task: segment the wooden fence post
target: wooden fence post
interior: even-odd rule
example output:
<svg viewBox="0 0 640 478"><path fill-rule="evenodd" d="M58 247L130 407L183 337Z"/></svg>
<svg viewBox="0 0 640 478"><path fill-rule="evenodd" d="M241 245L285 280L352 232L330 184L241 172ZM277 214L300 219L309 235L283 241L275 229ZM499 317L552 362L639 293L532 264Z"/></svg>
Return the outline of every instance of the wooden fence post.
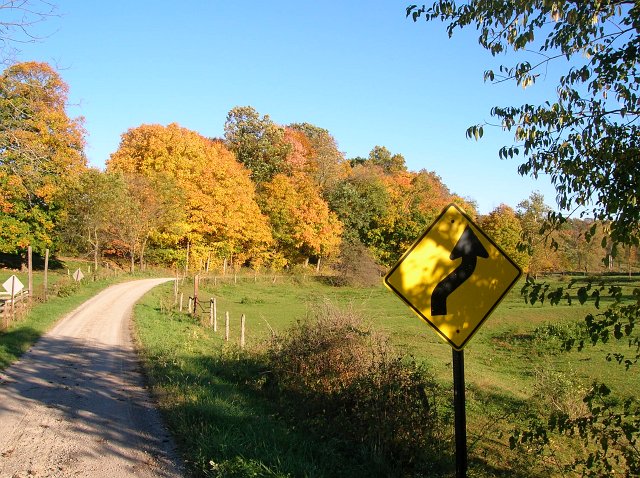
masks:
<svg viewBox="0 0 640 478"><path fill-rule="evenodd" d="M16 279L12 280L11 293L11 321L15 321L15 280Z"/></svg>
<svg viewBox="0 0 640 478"><path fill-rule="evenodd" d="M214 323L214 332L217 332L217 298L214 297L213 300L213 305Z"/></svg>
<svg viewBox="0 0 640 478"><path fill-rule="evenodd" d="M177 267L176 270L176 278L174 282L174 306L177 305L178 301L178 280L179 282Z"/></svg>
<svg viewBox="0 0 640 478"><path fill-rule="evenodd" d="M245 314L242 314L241 317L241 330L240 347L243 348L244 348L245 344Z"/></svg>
<svg viewBox="0 0 640 478"><path fill-rule="evenodd" d="M179 308L179 312L182 312L183 310L183 298L184 292L181 292L180 295Z"/></svg>
<svg viewBox="0 0 640 478"><path fill-rule="evenodd" d="M198 273L194 277L194 289L193 306L193 310L192 312L194 316L197 314L198 297L199 289L199 282L200 278Z"/></svg>
<svg viewBox="0 0 640 478"><path fill-rule="evenodd" d="M229 311L225 312L225 341L227 341L228 343L229 337Z"/></svg>
<svg viewBox="0 0 640 478"><path fill-rule="evenodd" d="M27 252L28 259L27 257L28 267L28 299L30 303L33 295L33 267L32 252L32 248L29 244Z"/></svg>
<svg viewBox="0 0 640 478"><path fill-rule="evenodd" d="M192 314L193 312L192 306L193 304L193 298L189 296L188 309L189 314Z"/></svg>
<svg viewBox="0 0 640 478"><path fill-rule="evenodd" d="M48 275L49 255L49 251L48 247L45 251L44 275L43 279L44 295L45 301L48 300Z"/></svg>

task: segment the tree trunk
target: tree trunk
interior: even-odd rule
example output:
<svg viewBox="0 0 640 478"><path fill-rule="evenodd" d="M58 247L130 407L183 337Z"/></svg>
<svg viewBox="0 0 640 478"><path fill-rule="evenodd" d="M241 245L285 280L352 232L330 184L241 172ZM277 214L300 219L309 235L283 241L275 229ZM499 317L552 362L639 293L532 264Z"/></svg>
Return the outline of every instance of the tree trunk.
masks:
<svg viewBox="0 0 640 478"><path fill-rule="evenodd" d="M147 236L143 242L142 241L141 248L139 262L140 270L143 271L145 270L144 263L144 254L148 240Z"/></svg>
<svg viewBox="0 0 640 478"><path fill-rule="evenodd" d="M94 228L94 279L95 281L95 276L97 272L98 266L99 243L97 236L97 232Z"/></svg>
<svg viewBox="0 0 640 478"><path fill-rule="evenodd" d="M187 276L188 275L189 259L190 241L188 241L187 244L186 255L185 272L185 276Z"/></svg>

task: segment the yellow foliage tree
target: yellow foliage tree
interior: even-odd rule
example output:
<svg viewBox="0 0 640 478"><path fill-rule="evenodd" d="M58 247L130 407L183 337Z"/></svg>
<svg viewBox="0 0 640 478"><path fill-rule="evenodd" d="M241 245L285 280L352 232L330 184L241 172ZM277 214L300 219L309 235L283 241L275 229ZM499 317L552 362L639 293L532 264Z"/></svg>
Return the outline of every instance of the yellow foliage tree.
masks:
<svg viewBox="0 0 640 478"><path fill-rule="evenodd" d="M186 234L182 239L192 243L216 247L220 253L234 254L241 260L249 259L265 252L272 239L267 219L260 211L255 199L255 188L249 177L249 172L220 141L208 139L195 132L182 127L174 123L167 126L157 125L143 125L129 130L123 134L119 148L107 163L107 169L127 173L139 173L149 177L160 174L168 174L173 177L184 195L186 206Z"/></svg>
<svg viewBox="0 0 640 478"><path fill-rule="evenodd" d="M81 118L70 119L66 112L68 87L56 71L46 63L28 62L15 64L5 69L0 77L0 252L16 253L30 244L40 253L55 244L58 226L64 215L64 193L68 187L86 167L84 152L84 132Z"/></svg>
<svg viewBox="0 0 640 478"><path fill-rule="evenodd" d="M295 173L290 176L279 174L273 177L270 182L264 184L260 196L260 202L263 210L270 220L273 235L283 256L290 262L308 261L310 256L321 257L326 257L336 253L341 241L342 225L335 213L329 210L328 204L322 198L318 189L310 178L302 173Z"/></svg>

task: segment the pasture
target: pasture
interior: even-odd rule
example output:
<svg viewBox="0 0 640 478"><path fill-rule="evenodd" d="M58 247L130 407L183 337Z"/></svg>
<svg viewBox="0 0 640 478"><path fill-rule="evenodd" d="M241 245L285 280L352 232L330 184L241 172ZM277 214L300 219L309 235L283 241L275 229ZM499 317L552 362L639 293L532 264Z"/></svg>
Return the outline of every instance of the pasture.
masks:
<svg viewBox="0 0 640 478"><path fill-rule="evenodd" d="M371 462L366 464L348 444L335 442L303 423L299 425L261 391L261 366L259 358L273 335L280 335L328 302L365 318L371 327L388 336L391 343L405 358L426 366L440 386L437 399L441 408L443 436L451 436L450 422L452 391L451 348L385 287L364 288L334 287L315 277L281 277L274 281L266 277L244 276L235 280L231 277L204 280L199 287L200 307L195 316L177 312L171 285L152 291L136 309L136 330L147 370L165 416L176 434L193 472L199 476L390 476L388 464ZM638 374L604 358L609 353L629 351L625 341L616 341L563 352L563 339L583 333L580 324L587 313L598 313L593 303L525 304L517 284L465 348L468 436L470 459L469 476L538 476L542 473L561 476L558 463L575 453L576 443L561 441L551 458L531 456L508 445L513 429L526 427L530 419L549 407L580 408L580 396L594 380L606 382L618 397L635 396L640 387ZM450 476L453 447L439 455L431 476ZM620 285L627 299L638 278L607 277L607 285ZM213 332L209 320L209 299L216 297L218 332ZM239 350L240 316L246 315L246 350ZM230 339L224 342L224 312L230 315ZM180 286L185 298L193 294L193 283L187 280ZM552 284L568 286L570 279L567 275L550 278ZM404 470L397 473L411 477L413 472Z"/></svg>

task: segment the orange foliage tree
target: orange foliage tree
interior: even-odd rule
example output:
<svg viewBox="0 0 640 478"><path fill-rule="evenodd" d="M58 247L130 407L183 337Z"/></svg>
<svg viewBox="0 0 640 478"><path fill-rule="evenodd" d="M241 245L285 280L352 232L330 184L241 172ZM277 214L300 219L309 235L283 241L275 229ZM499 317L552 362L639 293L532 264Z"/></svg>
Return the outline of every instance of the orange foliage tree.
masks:
<svg viewBox="0 0 640 478"><path fill-rule="evenodd" d="M297 137L291 132L285 135L285 140L293 139L293 153L302 153L305 159L303 169L326 198L339 181L348 174L348 164L345 160L343 153L338 150L337 142L327 130L309 123L297 123L289 126L287 130L298 133ZM303 147L303 151L295 150L298 145ZM294 154L294 162L298 162Z"/></svg>
<svg viewBox="0 0 640 478"><path fill-rule="evenodd" d="M177 239L191 243L214 247L222 254L236 254L240 260L249 259L263 254L272 240L267 219L260 211L255 199L255 188L249 177L249 172L220 141L210 140L193 131L181 127L175 123L167 126L155 125L143 125L129 130L123 134L119 148L111 157L107 164L108 169L128 173L139 173L145 176L154 176L160 173L169 175L174 178L178 187L184 196L187 227L183 229L183 235Z"/></svg>
<svg viewBox="0 0 640 478"><path fill-rule="evenodd" d="M386 214L369 233L371 245L375 254L383 263L390 264L399 258L402 253L411 245L436 217L446 204L459 198L453 196L435 173L424 170L416 173L400 169L394 170L384 170L381 166L369 165L368 167L378 171L379 177L387 188L388 204ZM475 212L466 207L467 212Z"/></svg>
<svg viewBox="0 0 640 478"><path fill-rule="evenodd" d="M290 176L283 174L278 174L268 183L264 183L260 196L261 207L270 220L273 236L277 243L279 251L288 263L295 262L307 262L311 255L317 258L330 256L336 252L341 241L342 225L335 213L329 210L328 204L322 199L317 188L309 177L301 173L296 173Z"/></svg>
<svg viewBox="0 0 640 478"><path fill-rule="evenodd" d="M515 210L505 204L501 204L487 215L480 218L480 224L483 229L504 251L510 258L524 270L528 269L529 260L529 256L518 248L522 234L522 226L519 219L516 214Z"/></svg>

